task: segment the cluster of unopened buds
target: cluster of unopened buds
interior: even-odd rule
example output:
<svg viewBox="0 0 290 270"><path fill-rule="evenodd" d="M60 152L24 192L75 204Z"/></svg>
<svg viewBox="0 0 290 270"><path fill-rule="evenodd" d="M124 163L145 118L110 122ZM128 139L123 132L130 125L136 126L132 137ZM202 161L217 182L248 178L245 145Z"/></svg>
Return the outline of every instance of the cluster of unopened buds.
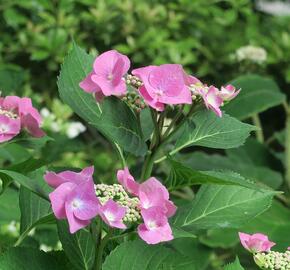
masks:
<svg viewBox="0 0 290 270"><path fill-rule="evenodd" d="M271 251L271 248L277 244L270 241L266 235L258 233L252 235L244 233L239 233L240 241L244 248L253 254L254 260L257 265L262 269L269 270L290 270L290 249L288 246L288 250L283 253L274 251Z"/></svg>
<svg viewBox="0 0 290 270"><path fill-rule="evenodd" d="M145 107L144 104L149 106L158 111L163 111L167 105L192 104L194 100L198 101L203 100L207 108L212 110L221 118L222 112L220 108L224 103L233 99L239 93L233 85L228 85L219 89L214 86L207 86L195 77L187 74L181 65L177 64L165 64L158 66L152 65L132 70L131 74L127 74L130 68L130 61L128 57L114 50L110 50L99 55L95 60L93 64L93 69L79 84L82 89L89 93L93 93L98 103L106 96L118 96L127 100L132 101L137 111ZM127 92L126 84L131 85L135 92L132 99L132 91Z"/></svg>
<svg viewBox="0 0 290 270"><path fill-rule="evenodd" d="M47 172L44 177L47 183L55 189L49 196L55 216L59 219L67 219L69 224L70 232L74 233L90 224L93 219L98 216L110 227L124 229L128 226L138 225L137 231L140 237L149 244L155 244L173 239L172 231L167 219L176 213L176 207L173 202L169 200L169 194L167 190L156 178L152 177L142 183L137 183L127 168L118 171L117 176L119 184L108 185L106 184L94 184L92 175L94 171L94 167L87 167L78 173L70 171L66 171L58 173L52 172Z"/></svg>
<svg viewBox="0 0 290 270"><path fill-rule="evenodd" d="M38 111L33 106L30 98L21 98L17 96L7 96L5 97L0 97L0 143L10 140L16 136L21 132L21 129L26 129L32 136L36 137L40 137L44 136L44 132L40 128L41 121L41 117Z"/></svg>

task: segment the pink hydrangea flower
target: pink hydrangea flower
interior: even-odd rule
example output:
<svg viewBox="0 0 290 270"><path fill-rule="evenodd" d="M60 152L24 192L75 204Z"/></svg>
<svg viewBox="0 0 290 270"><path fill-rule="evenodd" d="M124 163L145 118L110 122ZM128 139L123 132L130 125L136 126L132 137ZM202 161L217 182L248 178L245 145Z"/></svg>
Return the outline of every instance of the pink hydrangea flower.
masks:
<svg viewBox="0 0 290 270"><path fill-rule="evenodd" d="M223 100L219 95L219 91L216 87L212 86L208 87L210 88L203 88L200 92L205 104L207 108L213 111L217 116L222 117L222 112L220 108L223 104Z"/></svg>
<svg viewBox="0 0 290 270"><path fill-rule="evenodd" d="M0 143L11 140L14 137L18 134L19 134L21 128L21 124L19 119L13 119L5 115L0 115Z"/></svg>
<svg viewBox="0 0 290 270"><path fill-rule="evenodd" d="M88 74L84 80L80 82L79 86L85 91L89 93L94 93L97 101L101 101L104 96L109 96L114 95L118 96L126 93L126 84L122 77L126 74L130 67L130 61L127 56L120 53L115 50L110 50L99 55L95 60L93 66L93 71Z"/></svg>
<svg viewBox="0 0 290 270"><path fill-rule="evenodd" d="M169 199L169 193L165 186L160 183L156 178L152 177L146 181L139 186L139 193L140 205L141 209L148 209L152 207L158 207L162 209L165 216L170 217L174 215L176 211L176 207L173 202L172 203Z"/></svg>
<svg viewBox="0 0 290 270"><path fill-rule="evenodd" d="M52 209L57 219L67 219L69 224L70 233L74 233L80 229L87 226L91 221L99 212L100 203L98 199L95 194L94 183L92 177L85 174L83 171L79 174L67 171L62 173L53 175L48 172L45 176L45 179L48 183L50 185L57 188L49 194L49 197L52 205ZM72 177L71 179L65 178L71 175ZM87 167L91 170L92 170L92 167ZM53 181L53 177L55 178Z"/></svg>
<svg viewBox="0 0 290 270"><path fill-rule="evenodd" d="M45 135L45 134L40 128L41 121L41 117L39 113L33 106L30 98L21 98L17 96L8 96L0 98L0 115L5 117L0 119L3 124L2 133L0 130L0 136L2 137L2 141L9 140L18 134L20 131L19 125L24 129L26 129L32 136L37 137L41 137ZM7 124L11 128L7 129Z"/></svg>
<svg viewBox="0 0 290 270"><path fill-rule="evenodd" d="M118 182L131 194L137 196L138 194L139 187L140 183L136 182L134 178L130 173L127 167L123 169L125 170L118 170L117 175Z"/></svg>
<svg viewBox="0 0 290 270"><path fill-rule="evenodd" d="M269 252L270 250L276 243L269 241L268 236L264 235L265 234L257 233L252 235L240 232L239 231L239 236L241 243L242 244L244 248L253 253L265 252Z"/></svg>
<svg viewBox="0 0 290 270"><path fill-rule="evenodd" d="M110 199L102 206L100 206L100 215L104 222L110 226L113 227L121 229L125 229L126 227L122 220L126 214L126 208L121 206L117 203L114 201Z"/></svg>
<svg viewBox="0 0 290 270"><path fill-rule="evenodd" d="M172 231L167 219L165 215L164 217L163 209L158 207L151 207L151 208L144 210L141 211L141 214L144 221L144 224L140 224L138 227L138 233L142 240L143 239L146 243L151 244L155 244L166 241L169 241L173 239Z"/></svg>
<svg viewBox="0 0 290 270"><path fill-rule="evenodd" d="M44 177L49 186L56 188L60 185L64 183L69 182L73 183L77 185L87 180L92 181L94 181L92 177L94 172L94 168L95 167L91 166L83 169L81 172L65 171L58 173L53 172L49 171L44 175Z"/></svg>
<svg viewBox="0 0 290 270"><path fill-rule="evenodd" d="M228 85L224 87L222 85L220 92L219 91L219 95L223 100L224 101L229 101L233 99L239 94L240 90L241 89L237 90L236 89L233 85L228 84L230 85Z"/></svg>
<svg viewBox="0 0 290 270"><path fill-rule="evenodd" d="M143 84L139 89L140 94L142 95L146 103L153 108L159 111L164 111L164 105L167 104L173 105L176 104L192 104L191 92L186 85L186 78L185 74L181 65L175 64L165 64L160 66L149 66L133 70L132 74L136 76L142 80Z"/></svg>

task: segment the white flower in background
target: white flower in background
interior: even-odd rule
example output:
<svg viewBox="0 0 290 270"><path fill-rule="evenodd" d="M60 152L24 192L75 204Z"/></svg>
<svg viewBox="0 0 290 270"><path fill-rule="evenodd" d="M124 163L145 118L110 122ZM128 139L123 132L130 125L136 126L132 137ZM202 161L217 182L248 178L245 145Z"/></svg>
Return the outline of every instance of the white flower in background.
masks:
<svg viewBox="0 0 290 270"><path fill-rule="evenodd" d="M81 133L85 132L86 131L86 127L80 122L71 122L70 124L69 122L66 132L66 136L67 134L68 138L72 139L76 137Z"/></svg>
<svg viewBox="0 0 290 270"><path fill-rule="evenodd" d="M261 1L257 1L256 8L257 6L257 9L268 14L276 16L289 16L290 14L290 4L289 2L277 1L271 1L259 0Z"/></svg>
<svg viewBox="0 0 290 270"><path fill-rule="evenodd" d="M50 129L54 132L60 132L61 128L61 125L57 122L52 122L50 125Z"/></svg>
<svg viewBox="0 0 290 270"><path fill-rule="evenodd" d="M249 45L247 46L243 46L236 50L236 57L239 62L247 60L252 62L254 63L261 64L265 62L267 58L267 53L265 49L261 47L258 47Z"/></svg>
<svg viewBox="0 0 290 270"><path fill-rule="evenodd" d="M40 112L41 116L44 118L48 118L51 114L51 112L45 107L41 109Z"/></svg>
<svg viewBox="0 0 290 270"><path fill-rule="evenodd" d="M15 233L19 232L18 231L17 225L16 221L12 221L8 224L7 229L8 231L14 234Z"/></svg>

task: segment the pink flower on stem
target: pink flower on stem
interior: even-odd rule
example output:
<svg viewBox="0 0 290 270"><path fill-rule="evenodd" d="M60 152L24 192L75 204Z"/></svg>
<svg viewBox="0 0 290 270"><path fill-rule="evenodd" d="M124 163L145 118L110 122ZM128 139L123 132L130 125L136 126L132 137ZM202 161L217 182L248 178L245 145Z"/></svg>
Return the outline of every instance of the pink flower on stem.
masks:
<svg viewBox="0 0 290 270"><path fill-rule="evenodd" d="M104 96L109 96L113 95L118 96L122 95L126 93L126 84L122 77L126 74L129 69L130 65L130 61L127 56L120 53L115 50L110 50L99 55L95 60L93 66L93 71L88 74L84 80L80 82L79 86L85 91L89 93L94 93L95 96L98 102L102 100Z"/></svg>
<svg viewBox="0 0 290 270"><path fill-rule="evenodd" d="M136 182L134 178L130 173L127 167L123 169L125 170L118 170L117 175L118 182L131 194L137 196L138 194L139 187L140 183Z"/></svg>
<svg viewBox="0 0 290 270"><path fill-rule="evenodd" d="M181 65L175 64L166 64L159 66L149 66L141 68L135 69L131 73L136 76L142 80L143 84L139 89L140 94L142 95L146 103L153 108L159 111L163 111L165 103L171 105L178 104L191 104L192 100L190 91L186 85L186 79L185 74Z"/></svg>
<svg viewBox="0 0 290 270"><path fill-rule="evenodd" d="M166 241L169 241L173 239L172 231L169 224L167 219L165 215L164 217L163 209L159 207L151 207L151 208L144 210L141 211L141 214L144 221L144 224L139 225L138 228L138 233L142 240L143 239L146 243L151 244L155 244Z"/></svg>
<svg viewBox="0 0 290 270"><path fill-rule="evenodd" d="M169 199L169 193L165 186L160 183L156 178L152 177L145 181L144 183L140 184L139 190L139 194L140 204L141 209L148 209L152 207L159 207L162 209L165 216L170 217L174 215L176 211L176 206Z"/></svg>
<svg viewBox="0 0 290 270"><path fill-rule="evenodd" d="M223 100L224 101L229 101L233 99L239 94L240 90L241 89L237 90L236 89L233 85L228 84L230 85L228 85L224 87L222 85L220 92L219 91L219 95Z"/></svg>
<svg viewBox="0 0 290 270"><path fill-rule="evenodd" d="M12 119L5 115L0 115L0 143L11 140L14 137L18 134L19 134L21 128L21 124L19 119Z"/></svg>
<svg viewBox="0 0 290 270"><path fill-rule="evenodd" d="M268 236L264 235L265 234L257 233L252 235L240 232L239 231L239 236L241 243L242 244L244 248L253 253L265 252L269 252L270 250L276 243L269 241Z"/></svg>
<svg viewBox="0 0 290 270"><path fill-rule="evenodd" d="M94 183L90 174L93 170L93 167L89 167L78 173L67 171L59 174L55 174L48 172L44 177L48 184L57 188L49 194L49 197L52 205L52 209L57 219L67 219L69 224L70 232L74 233L80 229L87 226L91 221L99 212L100 203L95 194ZM72 179L68 179L70 175Z"/></svg>
<svg viewBox="0 0 290 270"><path fill-rule="evenodd" d="M2 137L2 141L9 140L15 136L20 133L20 127L27 130L32 136L37 137L41 137L45 135L45 134L40 128L41 121L41 117L39 113L33 106L30 98L21 98L17 96L8 96L0 98L0 116L6 116L1 118L0 120L3 125L0 131L0 136ZM7 127L11 127L8 129Z"/></svg>
<svg viewBox="0 0 290 270"><path fill-rule="evenodd" d="M222 112L220 108L223 104L223 100L219 95L219 91L216 87L212 86L208 87L210 88L205 88L201 90L201 95L207 108L213 111L217 116L222 117Z"/></svg>
<svg viewBox="0 0 290 270"><path fill-rule="evenodd" d="M121 206L117 203L111 199L110 199L102 206L100 206L100 215L104 222L110 226L113 227L121 229L126 229L126 225L124 224L122 220L126 214L126 208Z"/></svg>

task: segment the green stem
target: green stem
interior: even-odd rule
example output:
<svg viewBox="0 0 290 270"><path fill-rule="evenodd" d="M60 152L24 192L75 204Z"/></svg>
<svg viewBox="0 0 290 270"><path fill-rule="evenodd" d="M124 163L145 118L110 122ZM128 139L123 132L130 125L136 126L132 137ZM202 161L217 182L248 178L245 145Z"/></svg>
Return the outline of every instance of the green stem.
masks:
<svg viewBox="0 0 290 270"><path fill-rule="evenodd" d="M255 126L259 128L260 129L256 131L257 140L261 143L264 143L264 137L262 125L258 114L254 114L253 116L252 114L252 120Z"/></svg>
<svg viewBox="0 0 290 270"><path fill-rule="evenodd" d="M119 145L116 143L112 144L114 145L117 152L120 160L122 163L123 168L125 168L127 165L126 160L123 154L123 152Z"/></svg>
<svg viewBox="0 0 290 270"><path fill-rule="evenodd" d="M103 255L104 249L106 245L110 239L112 232L111 228L103 239L101 238L99 239L99 243L97 249L96 248L95 265L95 270L100 270L102 269Z"/></svg>

